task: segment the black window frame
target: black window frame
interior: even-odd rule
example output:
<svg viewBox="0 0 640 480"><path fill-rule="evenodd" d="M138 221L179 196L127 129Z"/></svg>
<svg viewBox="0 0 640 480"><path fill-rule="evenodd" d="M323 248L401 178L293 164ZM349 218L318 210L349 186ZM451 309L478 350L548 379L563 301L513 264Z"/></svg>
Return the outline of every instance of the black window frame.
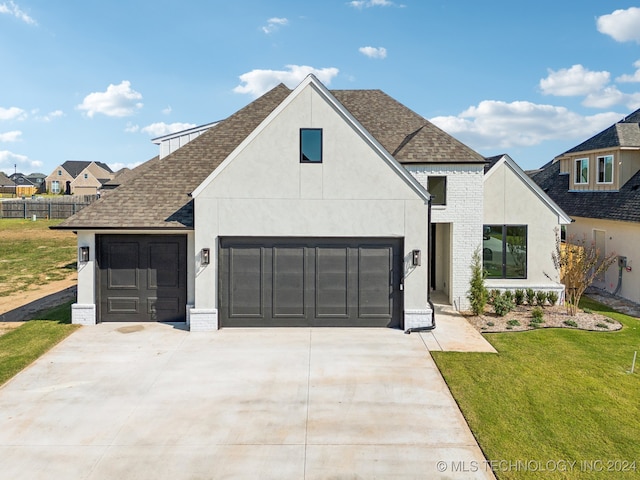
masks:
<svg viewBox="0 0 640 480"><path fill-rule="evenodd" d="M524 224L485 224L483 227L483 240L488 240L487 229L498 228L502 229L501 261L501 276L493 275L489 276L488 271L485 269L487 273L486 279L499 279L518 280L527 279L528 275L528 225ZM508 252L507 241L507 233L509 228L524 228L524 271L523 276L507 276L507 256ZM487 253L483 241L483 259Z"/></svg>
<svg viewBox="0 0 640 480"><path fill-rule="evenodd" d="M300 163L311 164L323 164L323 128L300 128L299 139L300 153L299 151L300 159ZM310 159L304 155L303 151L304 143L303 137L303 133L308 131L314 131L319 132L320 136L320 142L319 149L320 147L319 157L321 157L317 160Z"/></svg>
<svg viewBox="0 0 640 480"><path fill-rule="evenodd" d="M427 188L428 192L432 195L431 198L431 204L434 206L447 206L447 175L430 175L427 179ZM441 202L436 201L436 196L432 194L432 189L430 183L434 179L442 180L444 185L443 190L443 201Z"/></svg>

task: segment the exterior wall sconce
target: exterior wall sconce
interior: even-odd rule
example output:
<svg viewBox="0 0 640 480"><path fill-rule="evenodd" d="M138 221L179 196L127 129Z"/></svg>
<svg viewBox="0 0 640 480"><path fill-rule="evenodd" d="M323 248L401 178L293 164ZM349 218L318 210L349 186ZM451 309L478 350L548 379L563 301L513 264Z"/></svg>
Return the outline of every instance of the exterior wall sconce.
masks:
<svg viewBox="0 0 640 480"><path fill-rule="evenodd" d="M203 248L201 251L201 263L204 265L208 265L210 262L210 249L208 248Z"/></svg>
<svg viewBox="0 0 640 480"><path fill-rule="evenodd" d="M421 251L416 249L414 250L412 250L412 265L415 266L420 266L421 264Z"/></svg>
<svg viewBox="0 0 640 480"><path fill-rule="evenodd" d="M79 261L82 262L88 262L89 260L89 255L90 249L89 251L89 246L81 246L79 249Z"/></svg>

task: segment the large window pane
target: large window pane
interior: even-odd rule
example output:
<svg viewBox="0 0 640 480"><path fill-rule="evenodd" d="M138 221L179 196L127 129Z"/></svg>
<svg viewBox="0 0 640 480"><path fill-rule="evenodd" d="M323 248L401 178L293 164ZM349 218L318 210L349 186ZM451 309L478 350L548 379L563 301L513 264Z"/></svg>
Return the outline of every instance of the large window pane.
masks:
<svg viewBox="0 0 640 480"><path fill-rule="evenodd" d="M526 226L506 226L505 251L505 278L526 278L526 273L527 247Z"/></svg>
<svg viewBox="0 0 640 480"><path fill-rule="evenodd" d="M527 226L485 225L483 232L483 265L487 274L487 278L504 278L509 279L526 278L527 274Z"/></svg>
<svg viewBox="0 0 640 480"><path fill-rule="evenodd" d="M484 268L487 273L487 278L503 278L503 270L502 266L503 262L503 225L498 226L485 226L483 234L483 262Z"/></svg>

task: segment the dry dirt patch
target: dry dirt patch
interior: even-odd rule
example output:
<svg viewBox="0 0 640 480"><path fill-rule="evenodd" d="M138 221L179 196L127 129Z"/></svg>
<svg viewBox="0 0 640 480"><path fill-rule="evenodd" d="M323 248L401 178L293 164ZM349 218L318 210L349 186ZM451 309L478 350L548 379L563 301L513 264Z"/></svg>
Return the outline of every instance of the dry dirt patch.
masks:
<svg viewBox="0 0 640 480"><path fill-rule="evenodd" d="M465 317L479 332L486 333L531 330L537 328L547 328L551 327L580 329L594 331L613 331L621 329L622 325L617 321L595 312L591 313L580 310L573 316L568 314L565 307L556 305L543 307L543 322L538 324L532 324L533 317L531 312L534 308L527 306L517 306L513 311L502 317L495 314L490 306L486 307L484 315L475 316L468 312L463 313ZM575 322L576 326L570 326L564 322Z"/></svg>

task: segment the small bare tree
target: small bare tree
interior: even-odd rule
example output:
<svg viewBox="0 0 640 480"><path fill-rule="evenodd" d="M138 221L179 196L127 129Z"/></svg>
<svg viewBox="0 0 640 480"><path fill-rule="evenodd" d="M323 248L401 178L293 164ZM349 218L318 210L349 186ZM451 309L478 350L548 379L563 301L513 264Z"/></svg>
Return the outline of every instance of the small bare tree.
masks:
<svg viewBox="0 0 640 480"><path fill-rule="evenodd" d="M569 236L564 244L560 241L560 235L556 231L556 247L552 255L554 264L559 273L561 282L565 287L565 302L568 313L574 316L577 312L578 304L583 293L594 281L598 276L602 274L616 261L617 256L614 252L603 256L593 242L588 242L585 235L581 240L576 240L574 236Z"/></svg>

